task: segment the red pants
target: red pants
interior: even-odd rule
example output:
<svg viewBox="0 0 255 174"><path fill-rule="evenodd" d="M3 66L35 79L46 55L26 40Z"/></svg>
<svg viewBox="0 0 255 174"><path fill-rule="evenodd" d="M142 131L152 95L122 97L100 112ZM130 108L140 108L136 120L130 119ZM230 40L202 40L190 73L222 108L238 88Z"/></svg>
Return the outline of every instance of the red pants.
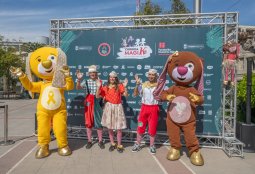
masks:
<svg viewBox="0 0 255 174"><path fill-rule="evenodd" d="M140 134L144 134L146 129L148 123L148 132L150 136L155 136L158 122L158 115L159 109L158 105L148 105L142 104L140 114L138 120L138 125L137 132Z"/></svg>
<svg viewBox="0 0 255 174"><path fill-rule="evenodd" d="M92 95L88 94L85 99L85 109L84 107L85 111L85 124L86 128L92 128L94 125L94 95Z"/></svg>

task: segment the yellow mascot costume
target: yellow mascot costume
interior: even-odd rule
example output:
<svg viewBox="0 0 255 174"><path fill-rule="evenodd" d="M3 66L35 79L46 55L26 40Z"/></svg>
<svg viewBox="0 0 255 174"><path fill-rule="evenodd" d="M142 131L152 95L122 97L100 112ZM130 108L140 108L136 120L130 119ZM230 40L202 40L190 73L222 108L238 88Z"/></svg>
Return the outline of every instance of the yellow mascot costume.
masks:
<svg viewBox="0 0 255 174"><path fill-rule="evenodd" d="M50 132L52 125L57 140L58 150L58 154L62 156L66 156L71 155L72 152L68 146L67 137L67 114L65 101L64 94L64 90L73 90L74 84L72 78L70 75L68 66L66 64L66 55L62 50L58 48L47 47L43 47L36 50L29 55L26 61L26 74L22 72L21 68L17 68L13 67L10 68L11 73L19 77L19 79L26 90L30 91L30 94L36 93L40 93L39 99L37 105L37 111L38 139L38 143L39 147L35 155L35 157L39 159L49 156L50 152L49 150L50 136ZM31 70L34 75L43 80L36 83L32 81Z"/></svg>

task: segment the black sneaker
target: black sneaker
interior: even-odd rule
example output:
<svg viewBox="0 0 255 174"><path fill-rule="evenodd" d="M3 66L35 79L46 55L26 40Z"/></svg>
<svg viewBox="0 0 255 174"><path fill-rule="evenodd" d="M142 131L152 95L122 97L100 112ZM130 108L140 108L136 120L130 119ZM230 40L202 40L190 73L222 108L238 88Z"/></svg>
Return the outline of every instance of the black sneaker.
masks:
<svg viewBox="0 0 255 174"><path fill-rule="evenodd" d="M150 153L152 154L156 154L156 148L153 144L151 147L150 145Z"/></svg>
<svg viewBox="0 0 255 174"><path fill-rule="evenodd" d="M137 152L141 150L141 146L138 144L136 142L132 148L132 152Z"/></svg>
<svg viewBox="0 0 255 174"><path fill-rule="evenodd" d="M86 145L86 149L90 149L93 145L92 142L88 142Z"/></svg>
<svg viewBox="0 0 255 174"><path fill-rule="evenodd" d="M111 144L110 148L109 146L109 151L112 152L115 148L116 150L116 144Z"/></svg>
<svg viewBox="0 0 255 174"><path fill-rule="evenodd" d="M119 145L117 146L117 150L119 153L123 153L124 149L123 145Z"/></svg>
<svg viewBox="0 0 255 174"><path fill-rule="evenodd" d="M98 145L101 149L105 149L105 146L103 142L101 140L99 143L98 141Z"/></svg>

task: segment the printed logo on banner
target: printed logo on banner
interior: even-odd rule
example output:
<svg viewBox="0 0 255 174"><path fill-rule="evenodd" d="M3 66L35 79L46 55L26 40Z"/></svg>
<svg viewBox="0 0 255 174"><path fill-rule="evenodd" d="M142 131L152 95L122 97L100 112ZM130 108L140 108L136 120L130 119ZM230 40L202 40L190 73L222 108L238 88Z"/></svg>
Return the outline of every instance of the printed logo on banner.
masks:
<svg viewBox="0 0 255 174"><path fill-rule="evenodd" d="M207 95L207 100L211 100L212 96L211 98L211 95Z"/></svg>
<svg viewBox="0 0 255 174"><path fill-rule="evenodd" d="M204 88L204 91L212 91L212 88Z"/></svg>
<svg viewBox="0 0 255 174"><path fill-rule="evenodd" d="M134 76L134 73L132 72L130 72L129 76Z"/></svg>
<svg viewBox="0 0 255 174"><path fill-rule="evenodd" d="M131 83L136 83L136 80L131 80Z"/></svg>
<svg viewBox="0 0 255 174"><path fill-rule="evenodd" d="M124 64L123 66L122 64L121 69L126 69Z"/></svg>
<svg viewBox="0 0 255 174"><path fill-rule="evenodd" d="M205 84L206 82L206 86L207 84L208 86L211 85L211 80L206 80Z"/></svg>
<svg viewBox="0 0 255 174"><path fill-rule="evenodd" d="M142 65L137 65L137 70L141 70L142 69Z"/></svg>
<svg viewBox="0 0 255 174"><path fill-rule="evenodd" d="M163 66L153 66L153 69L163 69Z"/></svg>
<svg viewBox="0 0 255 174"><path fill-rule="evenodd" d="M67 66L71 69L76 69L76 66Z"/></svg>
<svg viewBox="0 0 255 174"><path fill-rule="evenodd" d="M208 104L204 103L206 104L202 104L202 106L212 107L212 104Z"/></svg>
<svg viewBox="0 0 255 174"><path fill-rule="evenodd" d="M96 65L97 69L100 69L100 65Z"/></svg>
<svg viewBox="0 0 255 174"><path fill-rule="evenodd" d="M169 55L174 53L176 51L171 50L173 49L167 48L166 47L166 42L159 42L158 45L158 55Z"/></svg>
<svg viewBox="0 0 255 174"><path fill-rule="evenodd" d="M78 69L82 69L82 65L78 65Z"/></svg>
<svg viewBox="0 0 255 174"><path fill-rule="evenodd" d="M103 76L107 77L105 76L108 76L108 74L109 73L105 72L104 71Z"/></svg>
<svg viewBox="0 0 255 174"><path fill-rule="evenodd" d="M127 66L128 69L134 69L136 67L134 66Z"/></svg>
<svg viewBox="0 0 255 174"><path fill-rule="evenodd" d="M101 43L98 47L98 51L99 55L104 56L108 56L110 53L111 52L111 48L109 44L107 43Z"/></svg>
<svg viewBox="0 0 255 174"><path fill-rule="evenodd" d="M114 65L113 68L114 70L115 68L115 70L119 68L119 66L118 65Z"/></svg>
<svg viewBox="0 0 255 174"><path fill-rule="evenodd" d="M186 42L183 46L184 49L188 49L192 50L197 49L203 49L204 47L204 45L202 44L186 44Z"/></svg>
<svg viewBox="0 0 255 174"><path fill-rule="evenodd" d="M197 114L201 115L205 115L207 113L203 110L199 110L199 113Z"/></svg>
<svg viewBox="0 0 255 174"><path fill-rule="evenodd" d="M102 69L108 69L112 67L110 66L104 66L103 64Z"/></svg>
<svg viewBox="0 0 255 174"><path fill-rule="evenodd" d="M86 51L91 51L92 50L92 46L75 46L75 50L77 51L81 50Z"/></svg>
<svg viewBox="0 0 255 174"><path fill-rule="evenodd" d="M130 38L122 38L121 49L120 47L120 52L117 53L118 56L117 59L142 59L149 58L152 52L152 50L150 46L146 45L146 39L144 38L139 38L135 39L131 36L128 37Z"/></svg>
<svg viewBox="0 0 255 174"><path fill-rule="evenodd" d="M146 65L145 64L144 69L151 69L151 66L150 65Z"/></svg>
<svg viewBox="0 0 255 174"><path fill-rule="evenodd" d="M209 65L211 66L207 66L208 71L209 70L213 69L213 66Z"/></svg>
<svg viewBox="0 0 255 174"><path fill-rule="evenodd" d="M121 73L122 76L126 76L128 74L124 72Z"/></svg>
<svg viewBox="0 0 255 174"><path fill-rule="evenodd" d="M136 101L127 101L128 104L136 104Z"/></svg>
<svg viewBox="0 0 255 174"><path fill-rule="evenodd" d="M208 110L208 115L212 115L212 110Z"/></svg>
<svg viewBox="0 0 255 174"><path fill-rule="evenodd" d="M204 72L204 77L209 77L215 75L213 74L205 74Z"/></svg>

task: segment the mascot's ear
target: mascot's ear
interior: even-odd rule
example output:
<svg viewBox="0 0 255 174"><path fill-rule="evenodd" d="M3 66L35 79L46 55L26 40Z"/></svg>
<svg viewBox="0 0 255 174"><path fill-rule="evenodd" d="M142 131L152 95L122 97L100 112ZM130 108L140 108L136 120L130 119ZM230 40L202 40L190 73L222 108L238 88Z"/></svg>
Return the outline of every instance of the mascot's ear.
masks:
<svg viewBox="0 0 255 174"><path fill-rule="evenodd" d="M66 85L65 76L60 70L61 70L63 66L67 65L67 61L66 54L59 48L57 48L58 52L57 62L55 72L53 78L52 86L55 87L59 88L63 88Z"/></svg>
<svg viewBox="0 0 255 174"><path fill-rule="evenodd" d="M202 96L203 96L204 86L204 65L203 67L204 63L204 61L201 57L200 60L202 70L199 78L196 82L195 87Z"/></svg>
<svg viewBox="0 0 255 174"><path fill-rule="evenodd" d="M30 66L30 60L32 52L31 54L30 52L26 58L26 74L28 78L32 83L33 81L32 74ZM29 95L30 95L33 100L34 98L34 93L30 91L29 90Z"/></svg>
<svg viewBox="0 0 255 174"><path fill-rule="evenodd" d="M163 70L158 79L158 84L156 88L153 93L154 97L156 100L160 100L160 95L165 86L166 80L166 75L168 70L167 67L168 69L168 64L171 63L172 59L172 57L180 55L179 54L177 50L175 53L169 56L166 62Z"/></svg>

